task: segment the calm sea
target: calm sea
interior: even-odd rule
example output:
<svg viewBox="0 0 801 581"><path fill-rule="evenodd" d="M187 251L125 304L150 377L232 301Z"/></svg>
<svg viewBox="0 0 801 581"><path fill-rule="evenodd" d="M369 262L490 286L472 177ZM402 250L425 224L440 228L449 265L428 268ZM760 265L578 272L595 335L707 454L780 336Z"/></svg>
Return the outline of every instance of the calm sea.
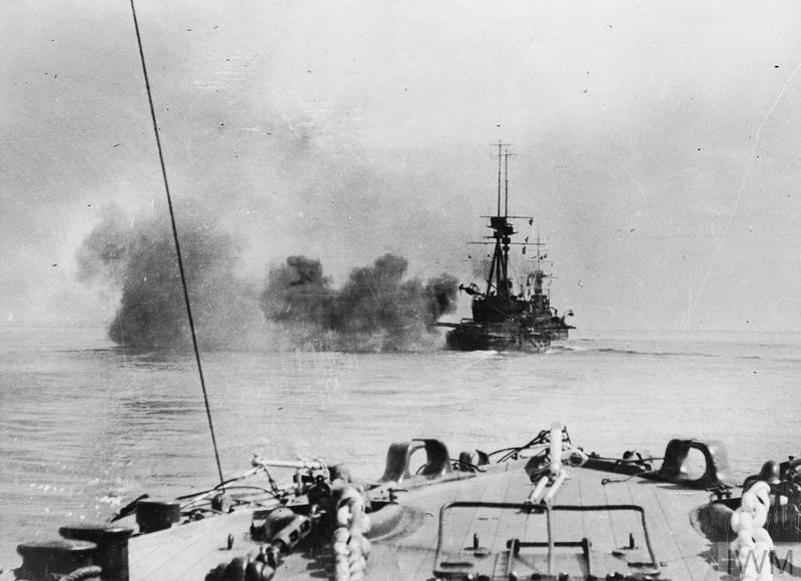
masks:
<svg viewBox="0 0 801 581"><path fill-rule="evenodd" d="M204 364L224 473L228 476L247 470L253 451L274 459L315 458L347 462L355 473L368 477L381 475L386 446L393 441L428 435L445 440L454 456L462 449L492 449L523 442L558 419L567 425L576 444L611 455L636 447L660 455L668 438L678 435L722 440L727 446L735 480L758 469L763 460L801 454L801 437L797 428L801 374L801 335L764 335L645 333L584 334L543 355L435 352L422 354L382 354L222 352L204 354ZM216 468L193 360L187 356L131 355L112 347L102 329L3 327L0 342L0 566L16 565L15 545L23 540L54 535L59 525L73 520L105 518L138 494L175 495L217 482Z"/></svg>

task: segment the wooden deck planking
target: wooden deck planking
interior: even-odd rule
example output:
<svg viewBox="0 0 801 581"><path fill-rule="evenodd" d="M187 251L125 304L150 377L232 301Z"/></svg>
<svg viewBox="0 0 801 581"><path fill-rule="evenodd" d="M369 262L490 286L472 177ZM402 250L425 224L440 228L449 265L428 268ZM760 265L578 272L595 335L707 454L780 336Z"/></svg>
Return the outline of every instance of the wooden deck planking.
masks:
<svg viewBox="0 0 801 581"><path fill-rule="evenodd" d="M475 508L454 508L446 514L446 527L443 533L443 551L456 552L472 545L474 533L478 533L481 545L487 546L494 536L494 531L498 525L497 509ZM495 502L502 502L511 481L508 473L504 471L476 479L476 486L460 488L447 502L468 501ZM429 546L432 550L429 559L422 561L414 578L421 578L422 574L430 575L435 567L434 550L438 536L439 514L440 507L445 503L433 504L426 503L428 510L436 515Z"/></svg>
<svg viewBox="0 0 801 581"><path fill-rule="evenodd" d="M210 569L221 563L258 549L258 544L251 541L248 534L252 515L252 511L244 510L232 514L209 518L193 523L174 527L168 530L132 538L130 544L130 577L132 581L177 581L183 579L202 579ZM226 550L227 538L230 533L234 536L234 545L232 550ZM170 550L164 550L168 544Z"/></svg>
<svg viewBox="0 0 801 581"><path fill-rule="evenodd" d="M641 480L634 480L627 486L632 502L646 506L646 510L655 514L648 521L653 544L658 558L667 563L665 577L695 581L718 578L709 574L714 572L712 568L700 555L710 547L710 542L694 530L690 522L690 513L692 509L709 500L705 491L692 491L669 484L648 482Z"/></svg>
<svg viewBox="0 0 801 581"><path fill-rule="evenodd" d="M522 517L509 510L490 508L481 508L466 531L466 541L472 541L471 529L475 531L481 531L482 544L494 552L505 551L505 541L512 536L518 536L520 532L516 525L522 521ZM481 500L487 502L521 503L527 498L529 486L529 480L526 474L522 471L518 472L506 473L503 477L506 483L495 488L496 496L486 496ZM517 530L517 534L512 534L512 530ZM482 522L482 518L488 519Z"/></svg>
<svg viewBox="0 0 801 581"><path fill-rule="evenodd" d="M640 548L637 554L640 561L650 560L645 541L645 534L640 513L634 511L616 512L608 511L611 535L611 543L610 550L620 550L629 545L632 536L636 547ZM653 506L634 501L630 492L629 487L633 481L601 483L606 475L600 474L590 481L593 487L599 487L603 492L606 504L623 505L634 505L642 507L645 512L646 523L649 530L653 527L653 521L661 516L654 510Z"/></svg>
<svg viewBox="0 0 801 581"><path fill-rule="evenodd" d="M469 501L502 502L506 497L511 481L505 471L450 485L438 485L437 489L423 488L411 491L400 499L404 504L419 509L426 515L423 525L405 538L389 541L393 548L393 569L403 571L399 579L413 579L426 578L431 575L435 565L434 560L438 531L440 506L457 501ZM486 545L485 539L489 540L497 527L497 511L480 508L455 508L447 513L443 547L445 551L456 552L472 544L473 532L480 531L481 544ZM383 571L382 564L371 557L370 569Z"/></svg>
<svg viewBox="0 0 801 581"><path fill-rule="evenodd" d="M398 539L392 539L385 545L389 550L381 550L370 558L368 571L383 571L385 566L394 571L398 579L415 579L422 575L426 578L431 575L434 568L434 557L438 527L439 510L441 505L458 500L465 500L475 494L482 494L488 483L483 477L444 484L436 487L421 487L402 494L399 500L405 505L420 511L423 516L423 524L408 535Z"/></svg>
<svg viewBox="0 0 801 581"><path fill-rule="evenodd" d="M505 509L494 509L495 520L490 540L487 544L495 555L494 574L499 575L504 574L508 565L509 554L507 552L506 542L512 538L525 539L529 524L532 519L537 519L539 515L529 515L515 510ZM519 504L524 502L530 493L532 485L527 474L519 467L507 474L507 485L503 490L502 496L496 499L487 499L491 502L502 502L512 504Z"/></svg>
<svg viewBox="0 0 801 581"><path fill-rule="evenodd" d="M624 543L628 543L629 533L641 530L639 514L629 511L570 511L557 509L552 512L552 531L555 542L580 542L586 538L590 544L589 564L580 547L557 549L557 555L561 556L560 561L570 567L572 571L580 571L587 575L588 565L594 574L614 572L628 572L625 558L614 557L613 551L618 551ZM609 504L629 504L610 496L595 473L575 469L570 471L572 476L558 493L554 500L554 505L563 507L570 506L588 507ZM633 560L645 560L648 554L644 551L642 557ZM633 554L639 556L639 551Z"/></svg>
<svg viewBox="0 0 801 581"><path fill-rule="evenodd" d="M630 486L633 481L636 485L637 480L626 480L618 479L605 485L601 484L601 480L608 475L602 473L598 473L587 477L598 489L605 503L612 504L632 504L642 507L645 513L645 520L657 559L662 562L680 559L681 554L671 535L666 531L663 520L663 514L653 498L646 496L638 498L633 498L630 491ZM618 526L611 526L610 531L615 549L624 546L628 543L630 533L635 533L635 544L644 545L644 541L641 522L637 518L636 528L629 526L627 531ZM613 522L610 515L609 522Z"/></svg>
<svg viewBox="0 0 801 581"><path fill-rule="evenodd" d="M667 579L697 580L718 578L708 576L712 569L699 555L709 547L708 541L693 530L689 521L690 510L706 500L706 493L635 479L602 485L601 480L611 475L602 472L580 469L575 469L567 487L556 497L556 504L577 504L585 506L604 504L635 504L644 509L651 541L657 560L667 564L662 575ZM628 545L629 533L633 533L638 551L630 555L631 560L648 560L639 516L636 512L605 511L570 514L570 518L564 518L566 513L555 513L554 532L557 540L578 540L564 539L564 535L575 536L579 530L592 542L594 550L607 560L611 551Z"/></svg>

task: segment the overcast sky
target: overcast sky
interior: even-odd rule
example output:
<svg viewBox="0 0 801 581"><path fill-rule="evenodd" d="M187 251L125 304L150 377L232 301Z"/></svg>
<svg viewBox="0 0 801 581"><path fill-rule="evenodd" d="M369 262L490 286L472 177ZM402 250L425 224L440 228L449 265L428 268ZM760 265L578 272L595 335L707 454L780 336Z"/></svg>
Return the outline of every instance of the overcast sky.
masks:
<svg viewBox="0 0 801 581"><path fill-rule="evenodd" d="M472 271L465 242L485 234L480 217L494 208L495 172L492 143L501 139L511 144L511 212L534 215L554 261L553 303L576 311L576 323L584 329L797 330L801 324L801 4L797 2L605 2L429 2L136 1L172 188L176 200L198 200L208 214L239 239L242 274L260 281L268 264L297 253L319 258L339 283L350 269L393 251L409 258L411 274L430 275L449 270L467 282ZM113 317L114 301L76 280L75 251L112 205L125 211L134 221L166 211L128 2L57 1L4 2L0 27L2 155L0 159L0 315L1 321L103 323Z"/></svg>

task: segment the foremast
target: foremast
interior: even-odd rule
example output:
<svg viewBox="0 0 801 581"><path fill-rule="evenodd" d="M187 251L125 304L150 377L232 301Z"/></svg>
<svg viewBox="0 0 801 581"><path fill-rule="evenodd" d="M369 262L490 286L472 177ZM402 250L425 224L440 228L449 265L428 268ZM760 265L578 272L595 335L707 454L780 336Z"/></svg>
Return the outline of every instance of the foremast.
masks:
<svg viewBox="0 0 801 581"><path fill-rule="evenodd" d="M508 159L511 154L507 147L504 151L502 141L498 142L498 172L497 195L497 208L496 215L490 217L490 227L493 231L492 237L495 241L492 261L487 281L485 296L491 296L495 294L501 304L511 304L512 296L512 285L508 275L509 263L509 249L511 242L511 237L515 232L513 225L509 220L508 207L509 182L508 177ZM502 176L503 178L503 206L502 203Z"/></svg>

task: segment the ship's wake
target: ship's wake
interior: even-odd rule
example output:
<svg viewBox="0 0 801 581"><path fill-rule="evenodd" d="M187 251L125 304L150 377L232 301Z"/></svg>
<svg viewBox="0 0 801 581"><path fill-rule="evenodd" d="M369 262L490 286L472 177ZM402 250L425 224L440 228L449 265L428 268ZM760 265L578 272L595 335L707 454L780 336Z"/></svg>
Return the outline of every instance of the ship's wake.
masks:
<svg viewBox="0 0 801 581"><path fill-rule="evenodd" d="M598 348L596 349L588 349L585 351L593 351L599 353L618 355L651 356L652 357L696 357L713 358L720 356L716 354L694 351L690 352L674 351L644 351L630 349L608 348Z"/></svg>

